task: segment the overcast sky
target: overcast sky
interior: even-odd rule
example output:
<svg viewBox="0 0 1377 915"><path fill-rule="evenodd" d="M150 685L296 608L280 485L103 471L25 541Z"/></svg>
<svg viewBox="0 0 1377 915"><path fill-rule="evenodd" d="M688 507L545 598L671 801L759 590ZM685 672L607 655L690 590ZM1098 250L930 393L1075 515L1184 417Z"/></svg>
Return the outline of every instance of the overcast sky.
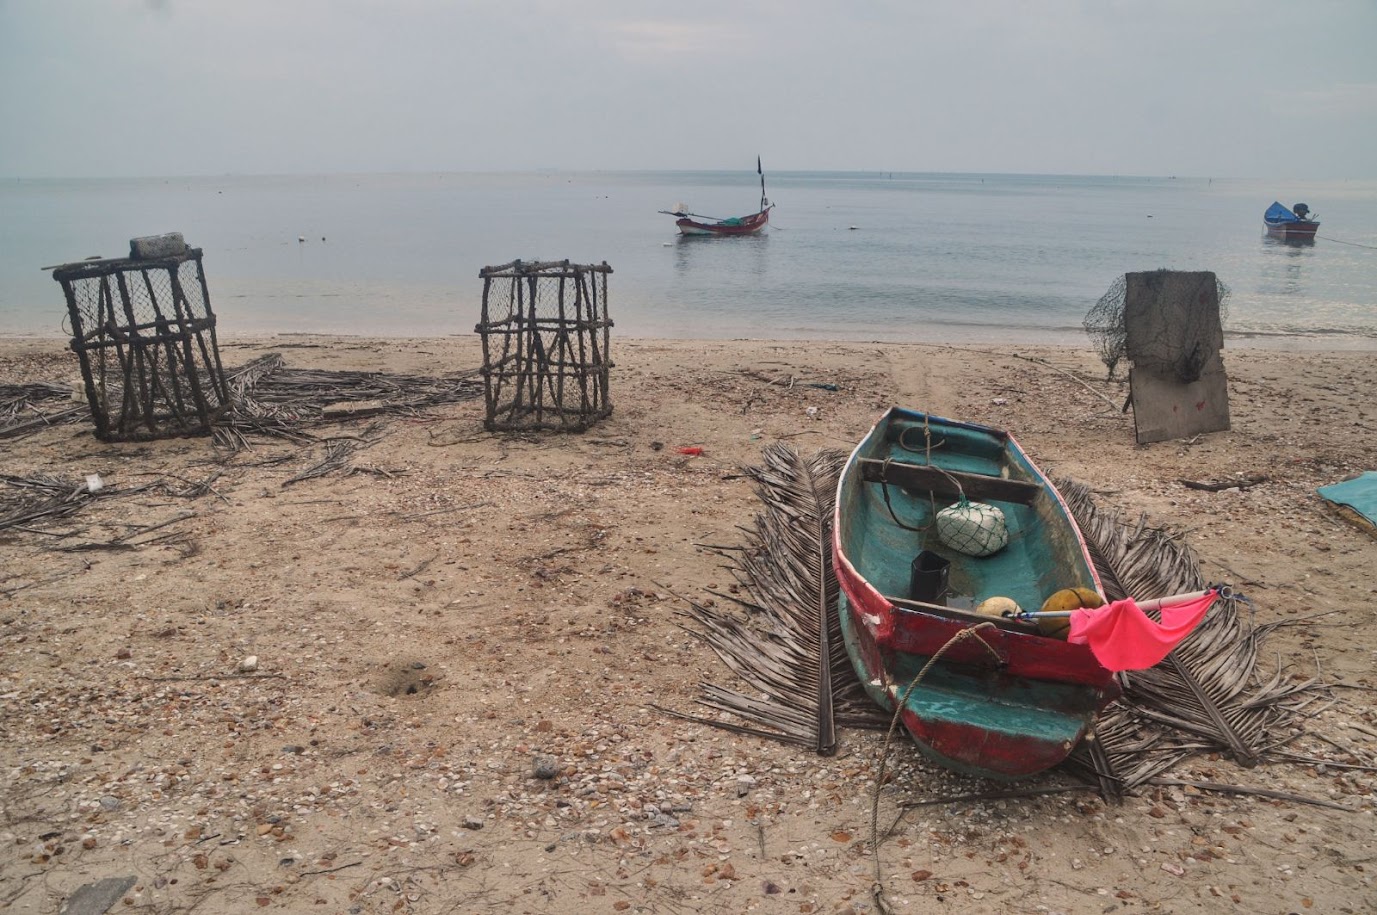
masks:
<svg viewBox="0 0 1377 915"><path fill-rule="evenodd" d="M534 0L0 0L0 177L562 169L748 169L759 152L769 168L1155 175L1325 179L1377 177L1377 0Z"/></svg>

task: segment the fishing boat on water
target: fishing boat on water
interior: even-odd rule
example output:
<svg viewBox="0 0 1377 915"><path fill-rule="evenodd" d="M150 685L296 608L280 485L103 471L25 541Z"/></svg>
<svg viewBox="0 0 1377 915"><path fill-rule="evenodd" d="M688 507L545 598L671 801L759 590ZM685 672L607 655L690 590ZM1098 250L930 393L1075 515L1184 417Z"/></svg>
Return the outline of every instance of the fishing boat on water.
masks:
<svg viewBox="0 0 1377 915"><path fill-rule="evenodd" d="M760 208L757 212L745 216L721 218L692 213L681 203L672 210L663 210L658 212L676 217L676 225L683 236L737 236L758 234L767 226L772 205L766 197L765 184L760 158L758 156L757 167L761 182Z"/></svg>
<svg viewBox="0 0 1377 915"><path fill-rule="evenodd" d="M885 414L853 451L839 480L833 536L833 560L841 591L839 618L847 650L866 692L889 712L902 703L902 722L924 754L947 767L972 774L1007 779L1035 774L1061 762L1083 737L1097 712L1120 694L1115 676L1085 644L1072 644L1053 634L1049 624L1002 616L1015 608L1095 606L1102 588L1084 540L1060 494L1006 431L895 407ZM971 545L942 521L971 510L987 518L1001 515L1000 528L976 535L996 541ZM972 636L948 645L959 632L984 623ZM939 651L942 655L914 689L914 681Z"/></svg>
<svg viewBox="0 0 1377 915"><path fill-rule="evenodd" d="M1297 203L1289 209L1279 202L1275 202L1264 212L1264 222L1268 236L1289 240L1313 241L1320 224L1313 216L1308 206L1303 203Z"/></svg>

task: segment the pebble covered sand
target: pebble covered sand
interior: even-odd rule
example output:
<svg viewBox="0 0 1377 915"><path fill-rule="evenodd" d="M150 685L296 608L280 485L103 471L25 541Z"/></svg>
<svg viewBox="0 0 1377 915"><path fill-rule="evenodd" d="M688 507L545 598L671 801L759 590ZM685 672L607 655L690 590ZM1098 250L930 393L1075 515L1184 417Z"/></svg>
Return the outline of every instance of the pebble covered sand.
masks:
<svg viewBox="0 0 1377 915"><path fill-rule="evenodd" d="M1233 431L1137 447L1124 394L1088 348L613 340L612 416L581 436L484 433L482 397L386 419L341 471L287 484L322 456L322 446L265 440L226 460L203 438L105 445L81 421L0 442L8 478L100 476L106 490L71 516L0 530L0 909L58 913L83 886L122 877L111 912L534 913L875 913L871 807L885 734L843 730L835 758L674 718L663 709L694 713L702 681L735 686L731 673L690 630L683 597L705 602L734 584L720 547L739 544L759 505L740 469L778 438L804 451L849 447L893 403L1009 428L1045 470L1086 483L1104 505L1178 533L1199 555L1206 578L1232 582L1255 600L1256 623L1284 621L1259 652L1267 676L1328 681L1302 732L1272 735L1284 754L1249 770L1212 751L1186 758L1168 776L1300 794L1334 806L1157 785L1113 806L1057 771L1013 788L1069 788L1046 795L908 805L1010 789L936 769L902 741L889 746L878 810L880 875L895 911L1355 913L1377 912L1376 540L1332 513L1314 489L1377 466L1377 354L1226 349ZM376 340L300 336L220 341L227 366L279 351L289 366L438 375L477 368L476 339ZM80 371L60 340L0 340L0 383L71 382ZM1253 475L1265 482L1211 493L1181 483ZM370 417L314 430L358 437Z"/></svg>

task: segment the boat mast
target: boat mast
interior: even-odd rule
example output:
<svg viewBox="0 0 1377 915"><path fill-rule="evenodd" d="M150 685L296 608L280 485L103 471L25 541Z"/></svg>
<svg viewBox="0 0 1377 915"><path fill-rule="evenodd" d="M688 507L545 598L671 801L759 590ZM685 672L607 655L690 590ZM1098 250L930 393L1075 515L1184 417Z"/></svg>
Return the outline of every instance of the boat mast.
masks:
<svg viewBox="0 0 1377 915"><path fill-rule="evenodd" d="M760 210L764 211L768 204L765 189L765 181L763 175L763 171L759 154L757 160L757 169L761 179L761 189L762 193L760 206Z"/></svg>

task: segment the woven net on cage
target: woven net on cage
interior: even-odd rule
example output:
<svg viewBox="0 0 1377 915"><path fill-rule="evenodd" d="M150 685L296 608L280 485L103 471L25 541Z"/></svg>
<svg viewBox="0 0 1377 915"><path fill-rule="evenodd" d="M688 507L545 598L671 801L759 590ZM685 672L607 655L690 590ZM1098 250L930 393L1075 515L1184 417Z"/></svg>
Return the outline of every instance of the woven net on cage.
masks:
<svg viewBox="0 0 1377 915"><path fill-rule="evenodd" d="M86 396L99 439L110 441L148 440L176 435L209 434L211 424L229 402L215 338L215 323L201 265L201 249L187 249L179 254L156 258L92 260L54 267L53 276L61 285L67 300L72 349L80 359Z"/></svg>
<svg viewBox="0 0 1377 915"><path fill-rule="evenodd" d="M491 430L522 431L541 429L571 432L582 431L611 413L608 379L611 320L607 316L607 277L613 270L605 263L580 265L567 262L513 262L479 271L484 283L482 317L475 330L483 339L486 410L485 427Z"/></svg>
<svg viewBox="0 0 1377 915"><path fill-rule="evenodd" d="M1213 312L1186 310L1182 312L1186 325L1177 333L1159 336L1151 340L1135 341L1134 363L1145 366L1149 364L1172 367L1183 381L1192 381L1192 369L1197 374L1204 355L1196 346L1197 342L1207 336L1217 320ZM1108 378L1113 381L1118 364L1130 356L1125 316L1125 308L1128 286L1127 275L1120 275L1084 317L1083 326L1108 370ZM1218 303L1217 322L1221 325L1227 318L1226 302L1230 294L1229 286L1214 277Z"/></svg>

